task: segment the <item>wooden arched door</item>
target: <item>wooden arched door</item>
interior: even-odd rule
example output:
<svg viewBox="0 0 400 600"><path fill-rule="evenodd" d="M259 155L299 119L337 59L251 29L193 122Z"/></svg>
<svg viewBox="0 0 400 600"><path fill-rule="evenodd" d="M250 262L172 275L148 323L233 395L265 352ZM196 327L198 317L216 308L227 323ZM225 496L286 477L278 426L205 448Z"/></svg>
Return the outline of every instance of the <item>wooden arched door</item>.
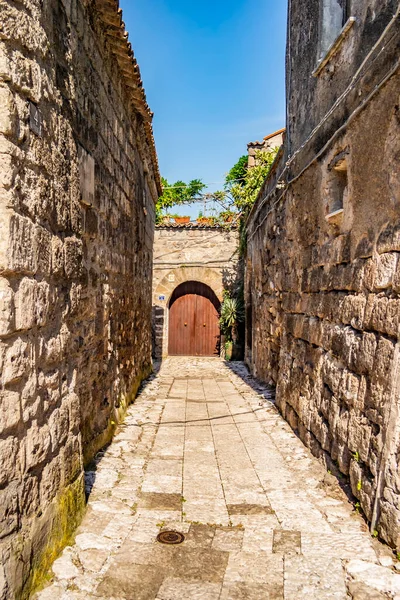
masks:
<svg viewBox="0 0 400 600"><path fill-rule="evenodd" d="M169 315L169 347L168 351L170 355L205 356L212 356L219 355L220 345L219 308L219 302L214 292L209 287L202 283L194 281L189 281L178 286L171 297Z"/></svg>

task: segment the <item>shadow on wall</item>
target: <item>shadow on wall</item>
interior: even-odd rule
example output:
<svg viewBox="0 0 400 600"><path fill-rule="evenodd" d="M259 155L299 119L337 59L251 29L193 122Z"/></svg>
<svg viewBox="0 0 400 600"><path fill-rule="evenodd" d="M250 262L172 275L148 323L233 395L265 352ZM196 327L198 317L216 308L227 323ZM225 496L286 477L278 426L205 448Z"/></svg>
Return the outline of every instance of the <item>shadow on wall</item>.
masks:
<svg viewBox="0 0 400 600"><path fill-rule="evenodd" d="M153 305L152 310L152 357L157 358L162 356L163 350L162 346L163 344L164 330L165 316L166 308L158 305Z"/></svg>
<svg viewBox="0 0 400 600"><path fill-rule="evenodd" d="M244 268L243 261L244 260L240 259L235 269L229 268L222 268L222 275L223 289L228 291L231 296L235 296L243 290L244 282Z"/></svg>

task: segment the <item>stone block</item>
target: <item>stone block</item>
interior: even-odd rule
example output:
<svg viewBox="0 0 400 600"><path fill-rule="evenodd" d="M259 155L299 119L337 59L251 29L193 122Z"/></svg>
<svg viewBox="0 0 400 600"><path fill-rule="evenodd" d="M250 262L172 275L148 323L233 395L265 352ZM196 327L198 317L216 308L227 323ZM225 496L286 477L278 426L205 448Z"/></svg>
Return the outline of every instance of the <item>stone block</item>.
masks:
<svg viewBox="0 0 400 600"><path fill-rule="evenodd" d="M18 476L20 472L20 464L17 458L18 456L19 445L16 437L9 436L5 439L0 440L0 462L1 466L0 473L0 486L3 486Z"/></svg>
<svg viewBox="0 0 400 600"><path fill-rule="evenodd" d="M82 241L77 238L66 238L64 244L64 266L65 272L67 277L77 279L81 277L83 270L83 245Z"/></svg>
<svg viewBox="0 0 400 600"><path fill-rule="evenodd" d="M323 361L321 372L322 380L326 384L336 397L338 397L340 393L340 389L343 372L343 366L339 365L331 355L325 354Z"/></svg>
<svg viewBox="0 0 400 600"><path fill-rule="evenodd" d="M41 348L42 350L41 358L44 363L49 367L53 367L59 364L62 360L64 356L64 351L61 334L46 340L42 340Z"/></svg>
<svg viewBox="0 0 400 600"><path fill-rule="evenodd" d="M78 2L63 0L66 13L59 2L51 0L43 11L40 0L23 0L18 3L3 3L1 8L0 73L0 274L0 368L1 378L0 411L0 490L12 479L18 482L18 505L20 535L14 536L13 523L7 531L14 549L7 565L7 597L17 595L31 568L31 562L47 547L56 513L42 511L47 503L82 471L82 431L86 449L98 435L99 441L109 423L106 402L114 406L123 392L134 390L149 361L149 290L151 277L152 203L146 219L143 213L143 196L136 194L148 143L141 120L127 114L125 102L105 73L109 58L94 41L86 10L79 4L79 30L85 39L85 52L78 52L76 27L68 19L68 14L78 18ZM79 169L76 132L96 161L94 203L101 207L97 214L88 210L86 224L83 219L84 208L79 204ZM39 105L43 118L41 132L30 127L28 99ZM154 173L149 159L148 182L154 197ZM229 255L228 243L206 249L212 256L218 248ZM90 75L78 77L72 90L69 76L72 71ZM87 283L84 268L89 264L96 276ZM85 223L87 236L84 245L80 237ZM115 131L108 125L115 117L118 121ZM1 496L2 509L10 504ZM81 408L85 417L85 428L81 423ZM8 526L8 514L0 517ZM100 136L106 130L107 144ZM91 400L85 407L82 398ZM75 114L79 122L70 121ZM70 392L79 388L79 395Z"/></svg>
<svg viewBox="0 0 400 600"><path fill-rule="evenodd" d="M52 257L51 261L52 267L52 276L62 276L64 272L64 249L62 240L56 236L52 236L51 243L51 253Z"/></svg>
<svg viewBox="0 0 400 600"><path fill-rule="evenodd" d="M395 224L390 223L383 229L379 235L376 246L377 252L380 254L394 252L392 251L400 252L400 227L397 223Z"/></svg>
<svg viewBox="0 0 400 600"><path fill-rule="evenodd" d="M374 246L372 242L368 236L363 236L358 242L354 254L356 259L363 258L368 258L372 256L373 252Z"/></svg>
<svg viewBox="0 0 400 600"><path fill-rule="evenodd" d="M387 320L388 298L382 294L381 295L369 294L365 310L365 328L385 333L387 332Z"/></svg>
<svg viewBox="0 0 400 600"><path fill-rule="evenodd" d="M59 456L56 456L52 461L45 465L41 473L39 488L40 498L40 505L45 508L54 498L60 490L62 480L61 461Z"/></svg>
<svg viewBox="0 0 400 600"><path fill-rule="evenodd" d="M47 324L48 316L50 308L50 287L48 283L44 281L38 283L36 293L35 321L36 327L43 327Z"/></svg>
<svg viewBox="0 0 400 600"><path fill-rule="evenodd" d="M0 79L4 82L11 80L10 73L10 62L8 54L6 45L3 43L1 43L0 48Z"/></svg>
<svg viewBox="0 0 400 600"><path fill-rule="evenodd" d="M38 421L34 421L31 426L27 431L25 441L24 439L25 451L26 469L28 470L33 468L46 460L49 451L51 447L51 441L49 428L47 424L38 425Z"/></svg>
<svg viewBox="0 0 400 600"><path fill-rule="evenodd" d="M397 293L398 295L400 292L400 261L398 261L396 271L393 277L392 285L393 291Z"/></svg>
<svg viewBox="0 0 400 600"><path fill-rule="evenodd" d="M350 465L352 456L348 448L347 443L343 442L339 442L337 450L337 460L339 467L340 471L346 475L350 474L349 473Z"/></svg>
<svg viewBox="0 0 400 600"><path fill-rule="evenodd" d="M37 512L39 505L39 487L38 478L33 475L25 474L22 480L21 485L19 491L19 506L20 506L22 515L26 517L33 517Z"/></svg>
<svg viewBox="0 0 400 600"><path fill-rule="evenodd" d="M337 419L335 435L343 444L347 444L349 424L350 418L350 412L347 410L341 410Z"/></svg>
<svg viewBox="0 0 400 600"><path fill-rule="evenodd" d="M340 309L339 314L341 319L343 323L348 324L357 329L362 329L363 327L365 309L367 301L365 295L353 295L353 294L344 297L340 305Z"/></svg>
<svg viewBox="0 0 400 600"><path fill-rule="evenodd" d="M13 94L7 85L0 84L0 134L11 136L15 135L18 121L17 112Z"/></svg>
<svg viewBox="0 0 400 600"><path fill-rule="evenodd" d="M7 351L6 351L2 375L2 382L4 386L15 383L23 378L28 376L32 365L31 348L29 344L18 337L9 347Z"/></svg>
<svg viewBox="0 0 400 600"><path fill-rule="evenodd" d="M392 372L392 365L395 347L393 342L381 336L378 340L373 369L372 378L373 382L380 382L386 387L388 382L390 382L390 376Z"/></svg>
<svg viewBox="0 0 400 600"><path fill-rule="evenodd" d="M5 488L0 490L0 521L1 525L0 530L0 539L9 535L18 528L19 522L18 488L18 481L11 481Z"/></svg>
<svg viewBox="0 0 400 600"><path fill-rule="evenodd" d="M16 428L21 419L21 412L20 393L6 390L2 390L0 393L0 432L3 433L10 429Z"/></svg>
<svg viewBox="0 0 400 600"><path fill-rule="evenodd" d="M357 402L360 384L360 377L354 374L349 371L345 370L341 379L340 386L339 399L344 401L348 406L354 406Z"/></svg>
<svg viewBox="0 0 400 600"><path fill-rule="evenodd" d="M348 445L350 451L355 454L357 453L360 459L364 462L368 461L370 441L371 437L371 427L367 420L363 417L359 417L352 413L350 417Z"/></svg>
<svg viewBox="0 0 400 600"><path fill-rule="evenodd" d="M8 281L4 278L0 278L0 336L4 336L10 334L14 329L14 294L12 289Z"/></svg>
<svg viewBox="0 0 400 600"><path fill-rule="evenodd" d="M7 198L4 198L2 193L0 189L0 273L5 272L9 270L9 256L10 234L12 212L2 204L7 202Z"/></svg>
<svg viewBox="0 0 400 600"><path fill-rule="evenodd" d="M372 371L377 345L377 336L373 333L362 333L360 342L355 346L353 351L351 365L357 373L362 374L370 373Z"/></svg>
<svg viewBox="0 0 400 600"><path fill-rule="evenodd" d="M377 260L375 279L375 289L386 289L392 285L394 276L395 276L399 253L395 252L381 254Z"/></svg>
<svg viewBox="0 0 400 600"><path fill-rule="evenodd" d="M387 334L398 339L400 335L400 299L389 299L387 303L386 318L386 325L385 330Z"/></svg>
<svg viewBox="0 0 400 600"><path fill-rule="evenodd" d="M63 399L63 403L68 409L69 415L68 415L70 431L74 433L78 433L80 426L81 417L80 412L80 403L79 396L74 393L69 393L67 397Z"/></svg>
<svg viewBox="0 0 400 600"><path fill-rule="evenodd" d="M17 331L31 329L35 323L35 319L37 295L37 281L31 278L25 277L21 280L15 296L15 326Z"/></svg>
<svg viewBox="0 0 400 600"><path fill-rule="evenodd" d="M400 529L399 525L400 521L400 511L397 506L398 505L385 499L383 496L380 501L380 515L378 527L380 534L391 546L399 551L400 547Z"/></svg>
<svg viewBox="0 0 400 600"><path fill-rule="evenodd" d="M61 446L63 445L67 438L69 430L69 414L68 407L62 403L60 407L55 409L51 414L48 420L49 431L51 440L51 449L53 453Z"/></svg>
<svg viewBox="0 0 400 600"><path fill-rule="evenodd" d="M37 258L34 245L35 241L35 227L30 219L14 214L10 220L9 244L7 249L8 257L7 264L9 269L16 273L20 273L34 275L37 270Z"/></svg>
<svg viewBox="0 0 400 600"><path fill-rule="evenodd" d="M64 480L64 484L68 484L76 479L77 475L83 471L83 457L80 434L75 437L69 436L67 442L64 446L61 452L62 462L62 468Z"/></svg>
<svg viewBox="0 0 400 600"><path fill-rule="evenodd" d="M370 291L375 291L375 282L377 267L377 262L375 258L368 258L364 264L364 271L363 284L366 289Z"/></svg>
<svg viewBox="0 0 400 600"><path fill-rule="evenodd" d="M39 416L42 403L42 401L37 388L37 377L34 371L28 378L21 392L21 405L23 422L26 423Z"/></svg>
<svg viewBox="0 0 400 600"><path fill-rule="evenodd" d="M52 237L51 233L42 227L36 225L34 233L34 251L37 268L35 273L48 276L51 272L52 246L51 248Z"/></svg>
<svg viewBox="0 0 400 600"><path fill-rule="evenodd" d="M1 598L5 598L7 597L8 583L6 577L5 569L3 565L4 564L0 564L0 596Z"/></svg>
<svg viewBox="0 0 400 600"><path fill-rule="evenodd" d="M13 154L13 146L10 142L9 148L3 150L8 150L8 153L1 152L2 148L0 148L0 186L8 191L12 187L15 181L17 170L12 154ZM1 146L5 146L4 142Z"/></svg>

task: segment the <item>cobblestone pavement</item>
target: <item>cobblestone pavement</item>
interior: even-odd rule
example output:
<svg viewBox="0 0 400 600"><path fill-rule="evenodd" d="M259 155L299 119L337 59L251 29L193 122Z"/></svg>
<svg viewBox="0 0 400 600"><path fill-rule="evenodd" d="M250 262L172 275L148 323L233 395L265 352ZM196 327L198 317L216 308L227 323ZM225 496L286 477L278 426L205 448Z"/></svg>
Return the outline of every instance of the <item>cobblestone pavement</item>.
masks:
<svg viewBox="0 0 400 600"><path fill-rule="evenodd" d="M227 364L218 359L170 358L163 363L159 374L148 382L129 411L113 442L105 452L99 454L86 516L76 535L75 545L67 548L54 564L52 584L37 595L38 600L102 599L131 600L312 600L341 599L367 600L389 598L400 600L400 579L393 555L388 548L371 538L363 519L355 512L336 482L308 452L276 410L269 391L250 377L242 363ZM166 546L155 540L163 529L181 531L186 539L180 546Z"/></svg>

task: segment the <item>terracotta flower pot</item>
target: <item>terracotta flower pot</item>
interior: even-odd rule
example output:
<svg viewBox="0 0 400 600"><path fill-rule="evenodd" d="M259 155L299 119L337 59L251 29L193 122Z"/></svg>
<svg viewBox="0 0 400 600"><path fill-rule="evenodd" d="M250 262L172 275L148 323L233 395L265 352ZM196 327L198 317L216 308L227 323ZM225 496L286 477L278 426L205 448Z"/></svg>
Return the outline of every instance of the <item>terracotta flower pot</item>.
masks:
<svg viewBox="0 0 400 600"><path fill-rule="evenodd" d="M185 224L190 222L190 217L188 216L184 216L180 217L175 217L174 219L177 224Z"/></svg>

